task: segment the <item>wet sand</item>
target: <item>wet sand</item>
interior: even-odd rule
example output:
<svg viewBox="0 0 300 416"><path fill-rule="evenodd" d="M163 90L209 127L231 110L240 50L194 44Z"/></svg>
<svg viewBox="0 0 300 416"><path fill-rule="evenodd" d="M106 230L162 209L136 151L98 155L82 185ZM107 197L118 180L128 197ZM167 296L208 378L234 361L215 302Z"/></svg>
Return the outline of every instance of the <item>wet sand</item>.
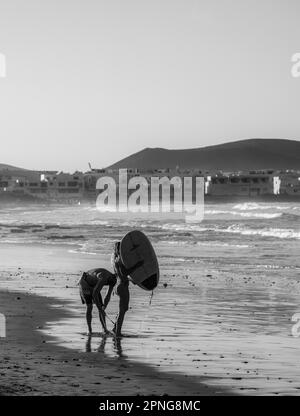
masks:
<svg viewBox="0 0 300 416"><path fill-rule="evenodd" d="M17 292L10 292L2 290L0 294L1 313L6 315L7 334L6 338L0 338L1 351L0 360L0 370L1 378L0 395L91 395L95 396L108 395L178 395L187 395L223 394L226 392L219 388L210 388L198 377L161 373L150 366L124 359L120 356L116 359L109 358L99 346L97 353L79 352L59 346L53 341L53 337L43 334L42 329L46 323L72 318L72 314L66 307L65 303L52 298L44 298L40 296ZM89 337L81 337L87 351L89 351ZM104 338L99 337L97 341L101 347Z"/></svg>
<svg viewBox="0 0 300 416"><path fill-rule="evenodd" d="M117 344L112 337L95 337L89 340L85 335L84 307L80 303L76 284L83 270L101 265L110 269L109 260L105 254L96 257L67 251L61 246L0 245L0 298L1 312L8 315L8 337L1 340L1 380L7 380L1 394L184 394L267 394L273 395L300 394L300 369L298 365L299 339L291 335L292 315L300 311L298 303L300 293L299 274L295 273L294 278L277 270L267 270L262 279L261 269L253 269L245 276L244 265L234 278L225 266L219 270L210 265L206 258L205 263L182 261L182 256L193 253L183 253L183 248L172 247L172 258L165 244L160 244L162 278L151 302L147 293L131 287L131 308L126 317L124 331L127 336ZM117 309L117 300L114 296L108 310L109 315L113 320ZM96 315L94 331L100 331Z"/></svg>

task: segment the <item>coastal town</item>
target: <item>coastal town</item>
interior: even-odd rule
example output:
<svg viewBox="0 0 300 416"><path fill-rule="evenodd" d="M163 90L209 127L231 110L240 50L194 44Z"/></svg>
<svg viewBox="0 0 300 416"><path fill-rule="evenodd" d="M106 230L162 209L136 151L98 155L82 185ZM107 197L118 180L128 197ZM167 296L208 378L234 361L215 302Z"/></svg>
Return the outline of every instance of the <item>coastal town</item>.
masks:
<svg viewBox="0 0 300 416"><path fill-rule="evenodd" d="M205 196L210 197L222 198L231 197L247 197L252 198L273 196L274 197L293 197L300 198L300 171L292 170L261 170L230 172L219 171L209 172L203 172L199 169L177 169L153 169L141 170L134 168L127 168L128 181L133 177L142 176L150 184L152 177L166 177L170 179L177 177L183 178L188 177L203 177L205 185ZM36 200L65 201L77 201L94 199L98 192L96 188L97 180L102 177L113 177L118 184L119 169L91 169L89 171L69 173L54 171L28 171L24 170L14 171L7 169L0 170L0 198L5 195L15 197L32 198Z"/></svg>

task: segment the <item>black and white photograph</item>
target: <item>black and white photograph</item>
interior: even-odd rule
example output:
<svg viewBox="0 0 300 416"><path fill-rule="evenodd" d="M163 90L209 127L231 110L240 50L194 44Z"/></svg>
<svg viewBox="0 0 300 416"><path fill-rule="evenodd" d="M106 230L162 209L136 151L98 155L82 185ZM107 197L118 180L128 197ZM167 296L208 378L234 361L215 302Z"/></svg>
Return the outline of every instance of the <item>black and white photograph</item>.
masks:
<svg viewBox="0 0 300 416"><path fill-rule="evenodd" d="M81 396L96 399L96 406L90 414L172 411L179 413L199 412L205 396L221 397L300 396L300 35L300 2L291 0L0 0L0 399L31 397Z"/></svg>

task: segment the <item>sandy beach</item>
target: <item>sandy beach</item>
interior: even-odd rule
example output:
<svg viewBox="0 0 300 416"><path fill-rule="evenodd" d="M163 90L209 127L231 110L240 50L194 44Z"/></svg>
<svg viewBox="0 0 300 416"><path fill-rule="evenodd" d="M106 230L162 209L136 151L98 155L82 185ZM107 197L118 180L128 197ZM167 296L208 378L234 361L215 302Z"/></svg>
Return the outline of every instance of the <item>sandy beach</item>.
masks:
<svg viewBox="0 0 300 416"><path fill-rule="evenodd" d="M103 337L99 336L94 339L99 346L96 353L91 353L90 338L82 336L81 340L86 352L79 352L57 345L53 338L44 334L41 330L49 323L72 318L72 314L68 309L68 304L53 298L49 298L17 292L11 292L0 290L0 297L1 312L7 317L7 338L0 338L1 350L1 360L0 368L1 378L0 395L91 395L95 396L110 395L188 395L222 394L226 392L219 388L210 388L202 382L202 377L196 377L178 374L161 373L149 365L126 360L119 352L118 358L111 358L104 353L103 346ZM21 275L20 271L14 277ZM121 347L115 346L116 350Z"/></svg>
<svg viewBox="0 0 300 416"><path fill-rule="evenodd" d="M95 395L115 394L174 394L221 395L225 394L286 395L298 395L300 390L300 370L298 364L299 338L292 335L293 315L300 312L299 300L300 296L298 206L242 204L206 207L207 219L197 226L163 221L141 222L124 222L103 221L95 210L85 207L50 209L33 208L2 211L0 255L0 313L7 316L7 338L1 338L1 394L60 394ZM110 258L113 242L134 227L142 227L150 238L159 257L161 280L151 300L150 293L131 285L131 299L123 330L125 337L118 343L111 336L104 338L99 333L100 325L95 310L93 330L98 334L90 339L86 336L85 309L79 298L77 283L83 271L97 266L111 269ZM114 322L119 299L113 295L107 311L109 318ZM112 322L108 321L108 329L112 328Z"/></svg>
<svg viewBox="0 0 300 416"><path fill-rule="evenodd" d="M195 395L238 394L299 394L299 370L296 365L300 340L290 335L290 316L292 311L289 299L285 299L279 315L274 316L274 322L270 321L269 310L272 306L271 296L269 305L261 306L261 295L256 281L242 280L239 291L235 282L211 274L201 281L201 316L197 310L199 306L189 299L189 288L197 289L195 270L186 270L181 289L181 297L173 293L174 270L165 271L164 285L152 301L151 312L143 310L149 299L132 296L132 307L126 318L125 331L126 337L117 344L112 337L103 338L100 334L89 339L85 334L84 309L79 302L76 283L79 275L70 269L69 259L60 248L51 249L47 248L14 246L14 255L23 262L23 267L12 265L1 270L0 311L7 317L7 338L1 338L1 373L2 377L1 394L76 395L143 394ZM256 312L244 301L244 314L236 316L228 304L232 299L234 286L236 303L243 302L242 296L250 296L257 306ZM49 259L49 266L37 273L32 271L37 268L25 251L37 252L37 261L45 263L44 255ZM271 291L275 303L280 287L269 281L264 283L266 291ZM8 264L11 247L1 245L1 256ZM280 320L286 322L285 334L280 334L276 326ZM159 315L166 313L173 303L174 315L165 315L164 320L159 321ZM116 298L108 314L113 320L116 310ZM64 270L64 274L53 270L54 261ZM100 331L100 325L94 315L94 331ZM161 300L167 296L169 300L161 307ZM188 321L194 331L185 329ZM81 265L85 262L83 256L77 260ZM141 319L135 319L135 313L141 313ZM291 291L298 290L298 281ZM20 253L28 260L28 266L25 262ZM261 333L257 333L257 324L261 329ZM71 267L77 267L76 260ZM91 265L91 259L85 259Z"/></svg>

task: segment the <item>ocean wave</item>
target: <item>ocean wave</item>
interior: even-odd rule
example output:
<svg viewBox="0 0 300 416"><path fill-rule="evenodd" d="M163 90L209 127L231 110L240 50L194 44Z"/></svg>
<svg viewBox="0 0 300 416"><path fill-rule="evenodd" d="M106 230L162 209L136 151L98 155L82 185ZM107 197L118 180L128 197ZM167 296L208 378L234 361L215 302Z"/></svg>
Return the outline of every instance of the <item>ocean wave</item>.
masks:
<svg viewBox="0 0 300 416"><path fill-rule="evenodd" d="M170 223L167 223L163 224L155 224L154 227L157 228L164 230L181 231L185 232L190 231L198 232L207 231L208 229L207 227L191 224L181 223L183 224Z"/></svg>
<svg viewBox="0 0 300 416"><path fill-rule="evenodd" d="M55 246L61 245L68 246L78 246L79 244L78 242L74 241L67 240L63 241L52 240L48 240L21 238L16 239L10 238L1 238L0 240L0 244L14 244L19 245L17 244L25 245L23 244L30 245L35 245L50 246L48 245Z"/></svg>
<svg viewBox="0 0 300 416"><path fill-rule="evenodd" d="M94 219L91 221L92 225L110 225L109 222L110 221L104 220L100 220ZM91 225L90 222L89 225Z"/></svg>
<svg viewBox="0 0 300 416"><path fill-rule="evenodd" d="M46 237L48 241L49 240L68 240L72 239L76 240L80 239L81 240L85 238L83 235L51 235Z"/></svg>
<svg viewBox="0 0 300 416"><path fill-rule="evenodd" d="M67 251L72 254L80 254L78 253L82 254L93 255L93 256L98 254L98 253L90 251L88 251L80 249L71 249Z"/></svg>
<svg viewBox="0 0 300 416"><path fill-rule="evenodd" d="M2 239L4 238L0 239L0 244L24 244L24 240L20 239ZM37 241L31 240L26 239L26 245L33 244L37 243L35 242Z"/></svg>
<svg viewBox="0 0 300 416"><path fill-rule="evenodd" d="M205 209L205 214L213 215L226 214L231 214L232 212L233 211L227 210L215 210L217 209L209 210Z"/></svg>
<svg viewBox="0 0 300 416"><path fill-rule="evenodd" d="M205 214L214 215L224 214L249 218L258 218L269 219L278 218L282 216L282 213L264 213L258 212L260 213L252 212L243 212L228 210L205 210Z"/></svg>
<svg viewBox="0 0 300 416"><path fill-rule="evenodd" d="M251 247L247 244L234 244L222 242L197 242L197 245L202 246L220 247L237 248L248 248Z"/></svg>
<svg viewBox="0 0 300 416"><path fill-rule="evenodd" d="M244 235L251 236L259 235L265 237L271 237L283 239L300 239L300 231L296 231L292 229L273 228L253 229L249 228L245 228L239 225L232 225L227 228L217 230L220 232L228 233L232 233Z"/></svg>
<svg viewBox="0 0 300 416"><path fill-rule="evenodd" d="M162 243L170 245L180 245L180 246L189 244L191 242L186 241L174 240L160 240L160 243Z"/></svg>
<svg viewBox="0 0 300 416"><path fill-rule="evenodd" d="M213 247L218 247L239 248L248 248L251 247L247 244L235 244L223 242L209 241L200 241L196 242L192 241L172 240L161 240L160 243L168 244L169 245L184 246L194 244L198 246Z"/></svg>
<svg viewBox="0 0 300 416"><path fill-rule="evenodd" d="M271 237L283 239L300 239L300 231L292 229L282 228L251 228L238 224L233 224L225 228L218 226L202 226L191 224L169 224L157 225L157 227L164 230L181 231L189 231L199 233L211 232L216 233L228 233L244 235L259 235L263 237Z"/></svg>
<svg viewBox="0 0 300 416"><path fill-rule="evenodd" d="M242 203L234 205L233 209L237 209L242 211L257 210L275 209L280 210L285 210L295 208L297 209L299 207L292 207L289 205L278 205L272 204L274 205L269 205L261 204L253 202L249 202L247 203Z"/></svg>
<svg viewBox="0 0 300 416"><path fill-rule="evenodd" d="M236 213L243 217L252 218L260 218L269 219L278 218L282 216L282 213L250 213L245 212L241 213Z"/></svg>
<svg viewBox="0 0 300 416"><path fill-rule="evenodd" d="M267 264L258 264L254 267L258 268L280 270L300 270L300 267L296 265L285 265Z"/></svg>
<svg viewBox="0 0 300 416"><path fill-rule="evenodd" d="M45 230L58 229L64 230L65 229L72 229L72 227L70 226L55 224L45 224L44 227Z"/></svg>

